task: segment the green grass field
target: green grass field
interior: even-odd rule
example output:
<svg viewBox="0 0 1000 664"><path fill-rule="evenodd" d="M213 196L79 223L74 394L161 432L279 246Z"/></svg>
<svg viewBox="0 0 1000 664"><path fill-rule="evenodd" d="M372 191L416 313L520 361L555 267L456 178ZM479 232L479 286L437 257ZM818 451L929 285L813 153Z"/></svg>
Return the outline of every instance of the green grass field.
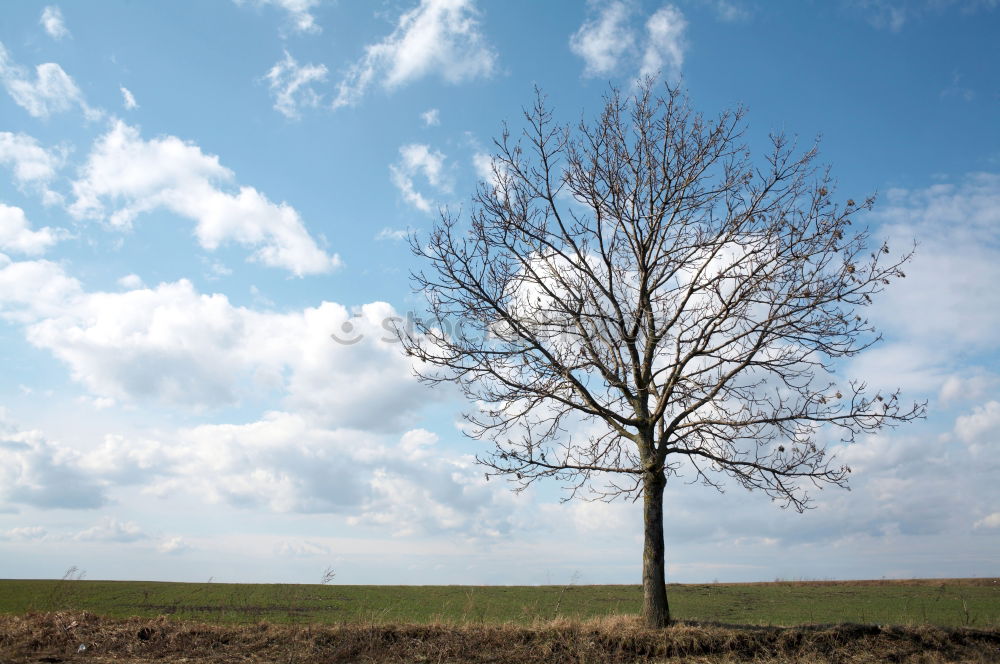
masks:
<svg viewBox="0 0 1000 664"><path fill-rule="evenodd" d="M0 580L0 613L19 614L34 611L84 610L95 614L115 617L167 615L171 618L224 623L276 622L317 623L503 623L530 624L559 617L579 619L618 614L638 614L642 603L639 586L378 586L188 583L64 580ZM755 625L790 625L814 623L926 624L991 628L1000 627L1000 580L993 579L846 582L783 582L748 584L671 585L668 592L675 619Z"/></svg>

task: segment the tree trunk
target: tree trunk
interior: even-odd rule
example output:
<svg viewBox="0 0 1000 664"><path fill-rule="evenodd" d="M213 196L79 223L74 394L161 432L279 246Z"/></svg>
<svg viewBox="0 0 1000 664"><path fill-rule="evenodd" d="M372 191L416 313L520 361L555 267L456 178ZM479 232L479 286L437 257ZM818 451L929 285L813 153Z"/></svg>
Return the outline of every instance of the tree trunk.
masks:
<svg viewBox="0 0 1000 664"><path fill-rule="evenodd" d="M651 473L647 472L644 477L644 529L645 541L643 555L643 572L642 576L644 597L643 616L647 626L654 628L665 627L670 621L670 616L665 583L665 559L663 529L663 494L666 481L661 470Z"/></svg>

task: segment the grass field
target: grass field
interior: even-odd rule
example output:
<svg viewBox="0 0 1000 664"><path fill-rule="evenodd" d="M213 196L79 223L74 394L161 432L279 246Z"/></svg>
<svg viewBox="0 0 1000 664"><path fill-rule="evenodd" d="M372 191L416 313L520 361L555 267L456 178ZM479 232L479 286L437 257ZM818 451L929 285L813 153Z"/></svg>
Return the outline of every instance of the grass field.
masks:
<svg viewBox="0 0 1000 664"><path fill-rule="evenodd" d="M638 586L379 586L193 583L67 580L0 580L0 614L23 614L28 612L83 611L114 618L167 616L173 619L232 624L266 621L275 623L460 624L535 624L561 618L578 620L640 613L642 592ZM848 623L959 626L993 629L1000 627L1000 579L950 579L942 580L831 582L782 582L750 584L671 585L668 590L673 616L681 620L753 625L782 625Z"/></svg>

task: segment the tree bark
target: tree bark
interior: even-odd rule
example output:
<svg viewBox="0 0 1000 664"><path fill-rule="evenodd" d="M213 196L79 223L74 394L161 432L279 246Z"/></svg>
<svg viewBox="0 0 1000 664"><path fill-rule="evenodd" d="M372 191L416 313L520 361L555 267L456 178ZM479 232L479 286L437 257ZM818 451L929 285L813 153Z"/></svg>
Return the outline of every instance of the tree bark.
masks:
<svg viewBox="0 0 1000 664"><path fill-rule="evenodd" d="M643 480L644 488L644 529L645 541L643 555L643 591L644 597L643 616L647 626L654 628L664 627L670 623L670 616L665 583L665 556L663 530L663 497L666 480L661 470L646 473Z"/></svg>

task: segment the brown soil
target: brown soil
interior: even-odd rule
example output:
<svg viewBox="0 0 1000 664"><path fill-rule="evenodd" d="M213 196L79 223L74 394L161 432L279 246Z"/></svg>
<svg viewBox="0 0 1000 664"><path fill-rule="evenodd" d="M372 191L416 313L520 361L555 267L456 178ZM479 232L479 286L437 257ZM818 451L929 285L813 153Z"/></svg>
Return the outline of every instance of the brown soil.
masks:
<svg viewBox="0 0 1000 664"><path fill-rule="evenodd" d="M108 619L85 613L64 612L0 617L0 663L132 664L142 662L232 663L291 662L314 663L435 662L492 664L525 663L622 664L640 662L875 663L1000 662L1000 630L947 629L931 627L883 627L872 625L801 626L792 628L678 624L663 630L646 630L632 617L618 617L582 622L558 621L527 627L508 625L382 625L298 626L267 624L228 626L173 621L168 619Z"/></svg>

